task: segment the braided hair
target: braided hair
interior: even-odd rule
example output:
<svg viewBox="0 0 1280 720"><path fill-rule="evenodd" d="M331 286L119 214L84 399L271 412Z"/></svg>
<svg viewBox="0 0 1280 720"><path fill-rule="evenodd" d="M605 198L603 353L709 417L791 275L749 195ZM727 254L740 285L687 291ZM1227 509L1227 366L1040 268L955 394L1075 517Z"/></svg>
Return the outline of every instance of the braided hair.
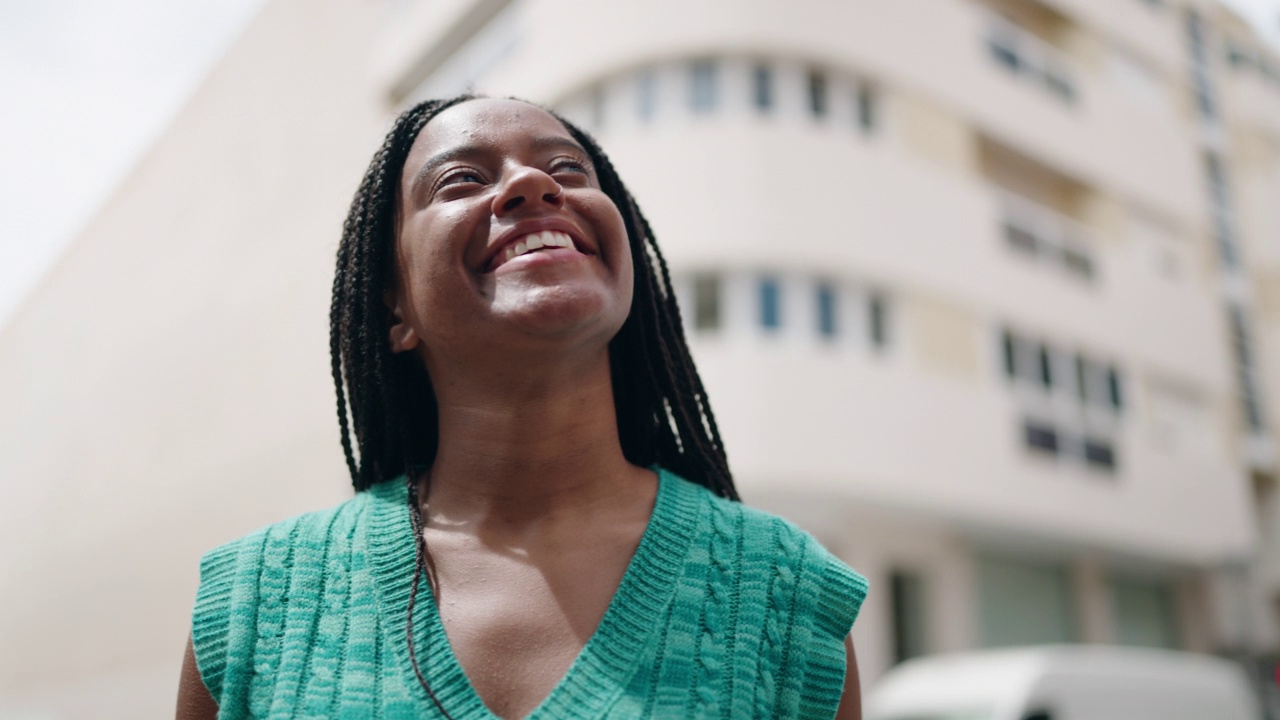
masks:
<svg viewBox="0 0 1280 720"><path fill-rule="evenodd" d="M392 353L388 339L392 316L383 299L395 273L396 202L402 170L411 146L426 123L443 110L475 97L464 95L448 99L424 101L401 114L371 161L350 208L339 245L330 312L331 363L343 452L356 491L404 475L411 477L432 465L437 450L438 432L435 397L423 363L412 353ZM596 169L602 191L615 203L624 219L635 273L634 292L629 316L609 345L609 356L620 443L625 459L638 466L660 465L726 498L738 500L721 438L704 386L689 353L666 262L656 244L651 227L598 144L586 133L552 112L589 155Z"/></svg>
<svg viewBox="0 0 1280 720"><path fill-rule="evenodd" d="M445 109L476 97L468 94L451 98L424 101L401 114L372 159L350 207L339 246L330 313L330 352L342 447L355 490L404 476L408 485L411 523L416 537L417 561L406 624L409 654L419 681L439 710L449 717L418 666L413 640L413 610L422 574L435 586L425 545L418 480L433 463L438 445L437 403L424 364L412 353L392 353L388 337L393 316L383 300L395 274L396 204L402 170L411 147L426 123ZM637 466L659 465L728 499L738 500L717 423L688 349L666 262L657 246L649 224L598 144L584 131L552 112L589 155L604 193L614 202L623 218L635 274L631 312L609 345L609 361L620 443L625 459Z"/></svg>

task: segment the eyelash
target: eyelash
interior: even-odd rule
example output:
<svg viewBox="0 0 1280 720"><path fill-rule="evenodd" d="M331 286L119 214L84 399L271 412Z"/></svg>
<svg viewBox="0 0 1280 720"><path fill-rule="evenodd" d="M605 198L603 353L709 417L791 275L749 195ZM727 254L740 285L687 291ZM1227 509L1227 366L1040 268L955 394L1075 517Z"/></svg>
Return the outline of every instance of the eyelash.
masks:
<svg viewBox="0 0 1280 720"><path fill-rule="evenodd" d="M585 175L589 174L589 166L585 162L572 158L560 158L552 162L550 169L553 175L563 166L568 165L572 165L572 172L576 172Z"/></svg>
<svg viewBox="0 0 1280 720"><path fill-rule="evenodd" d="M586 177L590 174L590 166L584 161L568 157L554 159L548 167L547 172L553 176L565 170L567 166L571 166L566 170ZM484 176L472 169L460 168L445 175L441 178L437 187L437 191L456 184L454 180L459 178L474 177L480 182L484 183Z"/></svg>

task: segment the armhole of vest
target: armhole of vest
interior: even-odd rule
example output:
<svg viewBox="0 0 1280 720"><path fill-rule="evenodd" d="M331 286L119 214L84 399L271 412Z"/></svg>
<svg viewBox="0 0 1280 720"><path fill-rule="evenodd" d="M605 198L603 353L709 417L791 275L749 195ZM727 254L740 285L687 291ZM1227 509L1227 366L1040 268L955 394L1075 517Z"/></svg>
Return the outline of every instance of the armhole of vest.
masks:
<svg viewBox="0 0 1280 720"><path fill-rule="evenodd" d="M868 589L867 580L820 545L816 540L811 540L820 549L817 554L821 562L820 575L820 589L817 606L817 624L828 635L842 641L850 632L866 596Z"/></svg>
<svg viewBox="0 0 1280 720"><path fill-rule="evenodd" d="M250 538L242 538L206 552L200 563L200 580L192 617L192 643L197 666L202 680L214 699L219 700L226 667L233 585L243 548L249 545Z"/></svg>

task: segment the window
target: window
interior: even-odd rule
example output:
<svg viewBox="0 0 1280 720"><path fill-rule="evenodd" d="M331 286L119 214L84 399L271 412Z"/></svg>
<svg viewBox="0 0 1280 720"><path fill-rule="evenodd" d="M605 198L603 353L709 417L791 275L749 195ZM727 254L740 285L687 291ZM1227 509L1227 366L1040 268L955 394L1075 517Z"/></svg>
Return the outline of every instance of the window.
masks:
<svg viewBox="0 0 1280 720"><path fill-rule="evenodd" d="M1116 638L1121 644L1173 649L1180 646L1173 587L1167 583L1150 580L1127 578L1113 578L1110 584L1116 634Z"/></svg>
<svg viewBox="0 0 1280 720"><path fill-rule="evenodd" d="M858 123L862 131L869 133L874 130L877 122L876 103L876 97L872 90L865 86L860 86L855 93L855 112Z"/></svg>
<svg viewBox="0 0 1280 720"><path fill-rule="evenodd" d="M1059 452L1060 447L1057 429L1047 423L1027 418L1024 422L1024 441L1029 448L1055 455Z"/></svg>
<svg viewBox="0 0 1280 720"><path fill-rule="evenodd" d="M820 281L815 287L818 331L821 337L825 339L832 339L836 337L838 331L837 324L837 290L833 283Z"/></svg>
<svg viewBox="0 0 1280 720"><path fill-rule="evenodd" d="M759 280L760 325L768 330L777 330L781 325L781 289L779 281L775 278L766 277Z"/></svg>
<svg viewBox="0 0 1280 720"><path fill-rule="evenodd" d="M1115 367L1111 367L1107 369L1107 378L1108 398L1113 409L1117 411L1121 410L1122 406L1122 397L1119 373Z"/></svg>
<svg viewBox="0 0 1280 720"><path fill-rule="evenodd" d="M1226 50L1228 62L1233 68L1242 68L1252 66L1252 61L1251 54L1247 50L1234 40L1228 40L1226 43Z"/></svg>
<svg viewBox="0 0 1280 720"><path fill-rule="evenodd" d="M774 102L773 76L771 68L767 64L760 63L755 66L753 74L753 98L755 107L762 112L770 110Z"/></svg>
<svg viewBox="0 0 1280 720"><path fill-rule="evenodd" d="M810 70L807 76L808 103L811 114L816 118L823 118L828 113L828 84L826 74L820 71Z"/></svg>
<svg viewBox="0 0 1280 720"><path fill-rule="evenodd" d="M1253 358L1252 337L1250 333L1246 316L1242 307L1232 304L1229 308L1229 322L1238 384L1245 418L1248 428L1255 433L1265 430L1261 404L1259 400Z"/></svg>
<svg viewBox="0 0 1280 720"><path fill-rule="evenodd" d="M1006 243L1016 251L1058 267L1083 280L1092 280L1095 275L1095 266L1092 258L1090 234L1087 229L1071 218L1019 194L1006 191L998 191L1002 215L1002 230Z"/></svg>
<svg viewBox="0 0 1280 720"><path fill-rule="evenodd" d="M1002 332L1002 345L1004 369L1007 378L1011 380L1016 379L1017 375L1017 349L1014 336L1007 330Z"/></svg>
<svg viewBox="0 0 1280 720"><path fill-rule="evenodd" d="M1041 344L1038 350L1039 374L1039 380L1046 390L1053 388L1053 375L1051 354L1049 349L1046 345Z"/></svg>
<svg viewBox="0 0 1280 720"><path fill-rule="evenodd" d="M1084 458L1088 465L1099 469L1114 470L1116 465L1115 451L1111 442L1107 440L1085 437L1083 445Z"/></svg>
<svg viewBox="0 0 1280 720"><path fill-rule="evenodd" d="M1088 384L1088 361L1082 356L1078 354L1075 357L1075 370L1078 396L1081 403L1087 402L1089 397Z"/></svg>
<svg viewBox="0 0 1280 720"><path fill-rule="evenodd" d="M1188 10L1186 17L1186 25L1193 63L1192 72L1192 85L1199 110L1203 120L1213 122L1217 121L1217 109L1209 74L1204 21L1196 10Z"/></svg>
<svg viewBox="0 0 1280 720"><path fill-rule="evenodd" d="M1072 642L1077 639L1075 620L1076 616L1067 568L1060 564L1008 558L986 557L978 560L978 576L982 645L989 647Z"/></svg>
<svg viewBox="0 0 1280 720"><path fill-rule="evenodd" d="M692 284L693 290L693 309L694 329L699 331L716 330L722 326L721 285L721 279L719 275L711 273L702 273L694 276Z"/></svg>
<svg viewBox="0 0 1280 720"><path fill-rule="evenodd" d="M1058 49L999 14L989 13L988 18L988 29L986 35L987 48L993 60L1013 74L1039 84L1064 101L1071 102L1075 99L1075 87L1068 57Z"/></svg>
<svg viewBox="0 0 1280 720"><path fill-rule="evenodd" d="M887 306L885 298L877 293L872 293L868 299L869 327L869 332L873 345L878 348L886 347L888 341L887 314Z"/></svg>
<svg viewBox="0 0 1280 720"><path fill-rule="evenodd" d="M641 118L646 121L652 120L656 113L657 103L657 78L654 69L646 69L640 73L637 79L637 100L638 112Z"/></svg>
<svg viewBox="0 0 1280 720"><path fill-rule="evenodd" d="M1118 368L1093 360L1080 353L1066 353L1052 344L1025 337L1003 328L999 338L1002 372L1011 385L1020 411L1020 432L1026 449L1059 457L1095 470L1115 471L1118 463L1115 436L1116 421L1123 404L1122 382Z"/></svg>
<svg viewBox="0 0 1280 720"><path fill-rule="evenodd" d="M696 112L709 112L715 109L718 101L717 72L717 67L714 60L697 60L692 63L691 68L690 102L692 109Z"/></svg>
<svg viewBox="0 0 1280 720"><path fill-rule="evenodd" d="M926 596L923 578L917 573L899 570L892 572L890 586L893 620L894 662L901 662L923 655L927 652L926 635Z"/></svg>

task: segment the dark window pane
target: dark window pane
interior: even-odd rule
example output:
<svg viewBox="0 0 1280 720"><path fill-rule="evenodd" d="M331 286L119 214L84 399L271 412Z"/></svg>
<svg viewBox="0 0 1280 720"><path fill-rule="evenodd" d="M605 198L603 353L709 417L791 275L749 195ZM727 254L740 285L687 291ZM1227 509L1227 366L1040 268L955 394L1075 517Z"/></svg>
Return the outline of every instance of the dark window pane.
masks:
<svg viewBox="0 0 1280 720"><path fill-rule="evenodd" d="M711 60L699 60L693 62L691 66L691 95L690 100L692 109L697 112L708 112L715 109L718 99L717 76L717 70L715 62Z"/></svg>
<svg viewBox="0 0 1280 720"><path fill-rule="evenodd" d="M1117 368L1110 367L1107 374L1108 380L1109 401L1112 407L1118 411L1122 408L1122 399L1121 386L1119 374Z"/></svg>
<svg viewBox="0 0 1280 720"><path fill-rule="evenodd" d="M876 98L872 90L865 86L859 86L855 97L856 107L856 115L859 125L863 131L869 133L875 129L877 117L876 110Z"/></svg>
<svg viewBox="0 0 1280 720"><path fill-rule="evenodd" d="M995 39L991 39L988 43L989 50L991 51L993 57L1001 64L1015 72L1019 71L1021 63L1019 57L1015 51L1002 41Z"/></svg>
<svg viewBox="0 0 1280 720"><path fill-rule="evenodd" d="M1024 441L1029 448L1057 455L1059 451L1059 440L1057 430L1050 425L1033 420L1024 420Z"/></svg>
<svg viewBox="0 0 1280 720"><path fill-rule="evenodd" d="M777 329L781 324L781 289L778 281L773 278L761 278L759 285L760 313L760 322L763 327L769 329Z"/></svg>
<svg viewBox="0 0 1280 720"><path fill-rule="evenodd" d="M837 333L837 293L835 287L829 283L818 283L816 290L816 296L819 333L826 338L834 338Z"/></svg>
<svg viewBox="0 0 1280 720"><path fill-rule="evenodd" d="M753 97L755 106L762 111L770 109L773 104L773 75L770 67L763 64L755 66L753 77Z"/></svg>
<svg viewBox="0 0 1280 720"><path fill-rule="evenodd" d="M1075 96L1075 92L1074 87L1071 81L1065 74L1052 70L1047 70L1044 75L1044 81L1046 86L1051 91L1062 99L1069 102L1074 100Z"/></svg>
<svg viewBox="0 0 1280 720"><path fill-rule="evenodd" d="M1094 272L1094 268L1092 260L1088 255L1077 249L1071 247L1067 247L1063 249L1062 259L1068 270L1083 278L1092 279Z"/></svg>
<svg viewBox="0 0 1280 720"><path fill-rule="evenodd" d="M893 633L895 661L900 662L926 654L926 598L923 579L916 573L896 571L891 574L891 601L893 613Z"/></svg>
<svg viewBox="0 0 1280 720"><path fill-rule="evenodd" d="M1084 452L1087 463L1092 467L1110 470L1114 470L1116 462L1114 447L1109 441L1092 438L1084 438Z"/></svg>
<svg viewBox="0 0 1280 720"><path fill-rule="evenodd" d="M1002 334L1002 343L1005 375L1010 379L1015 379L1017 375L1016 345L1014 336L1006 329Z"/></svg>
<svg viewBox="0 0 1280 720"><path fill-rule="evenodd" d="M1009 244L1019 250L1032 254L1037 253L1037 242L1035 236L1021 227L1006 221L1004 225L1004 231L1006 240Z"/></svg>
<svg viewBox="0 0 1280 720"><path fill-rule="evenodd" d="M1078 395L1081 402L1086 402L1088 398L1088 385L1087 374L1088 362L1081 356L1076 354L1075 361L1075 367Z"/></svg>
<svg viewBox="0 0 1280 720"><path fill-rule="evenodd" d="M1040 379L1045 388L1052 388L1053 384L1053 376L1052 369L1051 354L1047 346L1041 344L1039 351Z"/></svg>
<svg viewBox="0 0 1280 720"><path fill-rule="evenodd" d="M696 275L693 280L694 306L694 329L699 330L713 330L721 327L722 319L721 296L721 280L719 275L707 273Z"/></svg>
<svg viewBox="0 0 1280 720"><path fill-rule="evenodd" d="M887 343L887 311L886 300L878 294L873 294L868 300L869 316L869 332L871 340L876 347L884 347Z"/></svg>
<svg viewBox="0 0 1280 720"><path fill-rule="evenodd" d="M827 92L828 88L826 75L819 71L809 71L808 76L808 88L809 108L814 117L821 118L827 114L828 104Z"/></svg>

